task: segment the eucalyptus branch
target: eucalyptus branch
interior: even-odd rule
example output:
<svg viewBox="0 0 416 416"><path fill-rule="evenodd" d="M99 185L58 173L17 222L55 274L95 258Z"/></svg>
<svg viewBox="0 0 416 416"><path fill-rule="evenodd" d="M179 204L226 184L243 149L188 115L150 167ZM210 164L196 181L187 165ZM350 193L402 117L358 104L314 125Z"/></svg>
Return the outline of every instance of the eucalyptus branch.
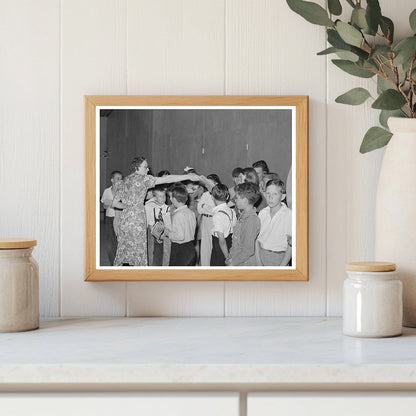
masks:
<svg viewBox="0 0 416 416"><path fill-rule="evenodd" d="M369 43L365 37L366 36L362 35L363 37L363 41L364 41L362 45L361 49L362 49L369 53L370 55L373 48ZM367 49L362 48L365 44L366 45L368 46L369 50L365 50Z"/></svg>
<svg viewBox="0 0 416 416"><path fill-rule="evenodd" d="M392 42L390 40L391 31L389 25L388 25L384 23L384 21L381 21L380 23L380 27L381 29L381 24L383 24L383 23L386 25L387 29L387 34L386 36L383 32L381 33L377 32L376 35L376 36L380 36L380 37L385 39L387 42L389 47L392 47Z"/></svg>
<svg viewBox="0 0 416 416"><path fill-rule="evenodd" d="M356 64L357 68L358 68L379 76L383 76L381 72L374 70L373 70L370 68L364 68L357 65Z"/></svg>
<svg viewBox="0 0 416 416"><path fill-rule="evenodd" d="M382 147L387 143L391 136L386 125L386 119L390 110L407 117L416 118L416 77L412 73L416 67L416 44L412 37L397 39L393 44L394 26L392 21L380 11L379 0L345 0L353 9L349 18L342 18L342 11L341 0L328 0L328 8L336 12L336 24L332 21L333 13L330 14L314 0L285 0L290 8L310 23L327 27L328 40L332 47L319 54L323 55L337 50L352 52L355 58L346 53L342 58L333 61L336 66L348 74L361 78L372 78L375 74L378 95L371 107L384 111L380 120L383 127L375 126L370 128L364 137L360 150L363 153ZM372 96L366 88L353 88L336 98L336 102L349 105L361 105ZM410 26L415 30L415 9L409 17ZM410 68L406 71L409 63L408 56L411 57Z"/></svg>
<svg viewBox="0 0 416 416"><path fill-rule="evenodd" d="M384 56L380 55L373 59L375 59L379 63L381 71L382 71L382 77L387 80L396 88L397 86L396 82L387 74L384 68L385 65L390 63L391 62L387 59L383 62L381 58ZM390 66L389 68L393 73L393 69L390 64Z"/></svg>
<svg viewBox="0 0 416 416"><path fill-rule="evenodd" d="M410 103L409 105L411 112L411 117L415 119L416 116L413 105L413 100L415 92L414 87L415 87L413 78L412 73L413 69L416 59L416 54L415 54L410 64L409 71L409 81L410 85L409 94L409 99Z"/></svg>
<svg viewBox="0 0 416 416"><path fill-rule="evenodd" d="M390 58L391 67L392 71L394 74L396 78L396 85L398 88L399 82L399 75L397 67L395 66L393 60L395 58Z"/></svg>
<svg viewBox="0 0 416 416"><path fill-rule="evenodd" d="M402 95L405 99L406 100L406 104L409 108L411 117L413 117L414 112L413 111L411 100L410 100L408 95L402 88L404 84L404 81L398 85L397 89Z"/></svg>

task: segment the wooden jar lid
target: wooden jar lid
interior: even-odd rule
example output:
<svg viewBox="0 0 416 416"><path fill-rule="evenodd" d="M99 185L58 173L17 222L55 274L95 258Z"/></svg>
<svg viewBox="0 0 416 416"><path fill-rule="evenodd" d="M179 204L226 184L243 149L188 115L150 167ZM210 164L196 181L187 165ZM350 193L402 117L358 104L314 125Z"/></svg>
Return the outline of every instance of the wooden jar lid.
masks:
<svg viewBox="0 0 416 416"><path fill-rule="evenodd" d="M15 238L17 239L0 239L0 249L23 249L33 247L37 245L37 241L32 239L19 239Z"/></svg>
<svg viewBox="0 0 416 416"><path fill-rule="evenodd" d="M346 271L369 272L387 272L396 270L396 264L389 262L353 262L346 264Z"/></svg>

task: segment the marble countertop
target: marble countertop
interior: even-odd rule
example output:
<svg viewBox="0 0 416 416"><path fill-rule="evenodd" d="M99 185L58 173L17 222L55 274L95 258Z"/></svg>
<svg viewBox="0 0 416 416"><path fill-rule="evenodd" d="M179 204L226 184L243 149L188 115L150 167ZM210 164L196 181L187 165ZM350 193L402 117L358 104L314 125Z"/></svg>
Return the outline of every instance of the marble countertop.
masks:
<svg viewBox="0 0 416 416"><path fill-rule="evenodd" d="M0 388L12 385L39 385L51 383L113 385L233 385L262 386L273 385L297 386L347 384L379 385L383 384L416 386L416 329L405 328L401 337L378 339L364 339L347 337L342 334L342 320L338 318L92 318L88 319L50 319L41 321L40 329L28 332L0 334Z"/></svg>

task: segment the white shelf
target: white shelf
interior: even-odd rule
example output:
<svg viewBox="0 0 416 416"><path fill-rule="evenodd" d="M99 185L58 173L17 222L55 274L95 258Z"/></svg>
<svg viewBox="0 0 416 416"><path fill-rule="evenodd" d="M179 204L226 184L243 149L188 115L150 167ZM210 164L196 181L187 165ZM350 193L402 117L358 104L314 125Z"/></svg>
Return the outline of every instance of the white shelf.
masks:
<svg viewBox="0 0 416 416"><path fill-rule="evenodd" d="M328 318L105 318L101 319L65 319L43 320L39 330L21 333L0 334L0 390L6 391L11 386L34 386L38 388L49 385L89 384L99 388L122 388L127 385L142 385L149 389L186 386L217 387L245 386L247 389L284 386L299 389L314 385L330 389L360 384L371 388L386 385L393 389L403 385L416 387L416 329L405 328L402 337L379 339L363 339L347 337L342 334L342 319Z"/></svg>

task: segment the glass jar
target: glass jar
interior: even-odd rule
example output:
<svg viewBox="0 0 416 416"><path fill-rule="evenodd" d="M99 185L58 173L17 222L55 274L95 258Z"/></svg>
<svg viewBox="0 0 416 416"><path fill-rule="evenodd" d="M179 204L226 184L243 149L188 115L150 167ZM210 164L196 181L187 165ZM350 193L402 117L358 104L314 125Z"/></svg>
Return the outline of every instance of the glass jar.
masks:
<svg viewBox="0 0 416 416"><path fill-rule="evenodd" d="M360 262L356 263L350 263L346 266L348 277L344 282L343 291L343 331L345 335L360 337L388 337L400 335L402 331L403 308L402 303L402 283L398 278L395 264L382 262Z"/></svg>
<svg viewBox="0 0 416 416"><path fill-rule="evenodd" d="M36 240L9 239L5 240L0 240L0 332L14 332L32 330L39 327L39 295L38 264L31 255L33 248L36 244Z"/></svg>

